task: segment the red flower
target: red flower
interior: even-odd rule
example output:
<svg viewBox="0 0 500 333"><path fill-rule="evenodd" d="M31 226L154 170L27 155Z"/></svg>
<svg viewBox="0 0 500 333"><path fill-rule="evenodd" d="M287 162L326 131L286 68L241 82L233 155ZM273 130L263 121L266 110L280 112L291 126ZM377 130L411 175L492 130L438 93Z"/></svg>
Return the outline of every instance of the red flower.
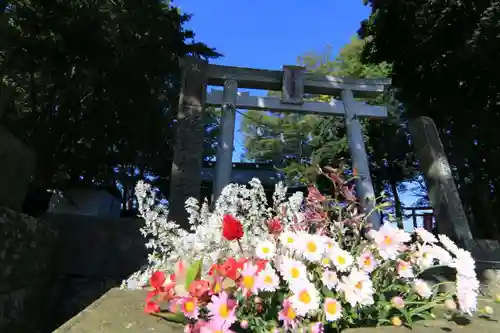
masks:
<svg viewBox="0 0 500 333"><path fill-rule="evenodd" d="M257 273L258 273L263 270L264 270L268 262L268 260L262 259L257 259L254 264L257 266Z"/></svg>
<svg viewBox="0 0 500 333"><path fill-rule="evenodd" d="M237 279L239 275L238 271L241 267L240 266L234 258L228 258L223 264L219 265L218 270L219 274L224 277L226 277L234 281L235 280Z"/></svg>
<svg viewBox="0 0 500 333"><path fill-rule="evenodd" d="M200 299L208 294L208 293L210 289L210 282L206 280L195 280L190 284L189 289L190 296Z"/></svg>
<svg viewBox="0 0 500 333"><path fill-rule="evenodd" d="M283 230L283 228L278 218L274 218L268 221L268 229L270 234L278 234L282 232Z"/></svg>
<svg viewBox="0 0 500 333"><path fill-rule="evenodd" d="M156 303L152 301L148 301L150 302L147 302L145 307L144 310L147 313L156 313L160 312L160 306Z"/></svg>
<svg viewBox="0 0 500 333"><path fill-rule="evenodd" d="M244 234L243 229L241 222L234 218L234 217L230 215L226 215L223 217L222 230L222 234L224 238L230 241L234 240L238 240L242 238Z"/></svg>

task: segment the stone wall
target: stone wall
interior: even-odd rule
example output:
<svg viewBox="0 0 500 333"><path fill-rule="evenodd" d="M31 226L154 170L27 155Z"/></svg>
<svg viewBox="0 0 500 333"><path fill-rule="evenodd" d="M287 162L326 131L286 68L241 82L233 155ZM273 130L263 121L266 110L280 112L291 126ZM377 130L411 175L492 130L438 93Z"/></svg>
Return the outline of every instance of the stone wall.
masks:
<svg viewBox="0 0 500 333"><path fill-rule="evenodd" d="M145 264L147 253L142 235L138 231L144 221L137 219L116 219L71 215L48 214L37 220L2 207L0 216L0 332L33 333L41 333L50 332L77 314L111 288L119 286L122 280Z"/></svg>
<svg viewBox="0 0 500 333"><path fill-rule="evenodd" d="M55 250L54 246L57 235L53 230L35 219L18 213L6 208L0 208L0 332L23 332L32 329L30 324L34 322L40 322L43 315L39 302L46 297L46 292L51 280L53 269ZM29 320L18 320L24 318Z"/></svg>

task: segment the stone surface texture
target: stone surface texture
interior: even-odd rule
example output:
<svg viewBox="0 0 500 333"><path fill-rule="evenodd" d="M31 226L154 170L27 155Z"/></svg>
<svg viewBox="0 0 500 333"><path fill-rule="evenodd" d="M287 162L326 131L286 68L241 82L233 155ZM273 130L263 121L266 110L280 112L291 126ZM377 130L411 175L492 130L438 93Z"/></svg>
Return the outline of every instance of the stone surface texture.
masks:
<svg viewBox="0 0 500 333"><path fill-rule="evenodd" d="M26 195L30 180L35 168L35 154L23 143L2 126L0 124L0 185L0 206L10 208L20 212Z"/></svg>
<svg viewBox="0 0 500 333"><path fill-rule="evenodd" d="M57 327L77 314L111 288L119 286L123 279L140 268L146 262L147 250L144 245L144 239L138 230L144 222L138 219L117 218L113 219L73 215L48 214L38 220L6 208L0 208L0 332L25 333L42 333L51 332Z"/></svg>
<svg viewBox="0 0 500 333"><path fill-rule="evenodd" d="M143 311L144 305L145 291L127 291L114 288L75 317L70 320L54 331L54 333L98 333L102 332L111 333L123 333L127 332L132 333L161 332L178 333L183 333L183 326L168 322L160 318L145 314Z"/></svg>
<svg viewBox="0 0 500 333"><path fill-rule="evenodd" d="M88 333L92 332L121 333L128 332L133 333L158 332L181 333L183 329L182 325L175 324L153 316L145 314L143 310L146 291L128 291L116 289L112 289L102 297L75 317L57 329L54 333ZM424 321L418 324L411 330L400 327L361 328L344 330L348 333L400 333L412 332L423 333L454 332L473 333L477 332L486 333L493 333L500 332L500 324L498 320L500 316L500 304L487 300L481 302L481 306L489 305L496 311L491 316L482 318L478 315L473 320L456 319L452 321L441 319L430 321ZM442 309L436 309L436 314L438 318L442 315Z"/></svg>

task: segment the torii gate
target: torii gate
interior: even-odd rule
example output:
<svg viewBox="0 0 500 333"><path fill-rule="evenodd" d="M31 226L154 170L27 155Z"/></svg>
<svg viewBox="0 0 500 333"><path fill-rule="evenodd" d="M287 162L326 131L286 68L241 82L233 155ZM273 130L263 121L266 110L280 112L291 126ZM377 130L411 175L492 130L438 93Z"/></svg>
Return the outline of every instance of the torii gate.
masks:
<svg viewBox="0 0 500 333"><path fill-rule="evenodd" d="M373 106L355 100L354 97L373 97L383 93L390 84L390 79L347 79L305 72L305 67L284 65L282 71L245 68L209 64L203 60L190 58L182 60L183 74L177 126L177 133L170 189L170 218L182 224L185 219L184 202L189 197L199 197L201 181L200 177L202 164L203 128L202 118L204 105L221 106L222 110L216 165L214 192L214 200L219 196L224 186L230 183L236 109L254 109L266 111L295 112L344 116L352 165L358 172L356 183L357 194L365 211L371 213L369 220L374 228L378 228L381 222L378 212L372 211L375 205L375 195L369 170L369 165L359 118L363 117L376 118L387 118L387 111L385 107ZM282 91L282 97L257 97L237 92L237 88L243 88ZM333 96L329 103L303 100L304 93L328 95ZM213 91L206 96L206 85L223 86L224 91Z"/></svg>

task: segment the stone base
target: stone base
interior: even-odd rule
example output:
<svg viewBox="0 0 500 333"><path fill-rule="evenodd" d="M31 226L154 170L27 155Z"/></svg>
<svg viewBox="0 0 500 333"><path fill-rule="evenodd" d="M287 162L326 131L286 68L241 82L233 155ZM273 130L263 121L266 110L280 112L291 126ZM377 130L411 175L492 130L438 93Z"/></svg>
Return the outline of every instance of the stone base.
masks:
<svg viewBox="0 0 500 333"><path fill-rule="evenodd" d="M143 333L153 331L160 332L179 333L183 333L183 326L166 321L160 318L145 314L143 310L145 305L144 300L146 295L146 291L121 290L116 288L109 291L79 314L54 331L53 333L95 333L99 332L114 333Z"/></svg>
<svg viewBox="0 0 500 333"><path fill-rule="evenodd" d="M121 290L116 288L111 290L79 314L57 329L53 333L94 333L98 332L115 333L141 333L153 331L175 333L183 333L183 325L175 324L147 314L143 313L145 291L137 291ZM407 333L411 332L422 333L454 332L469 333L479 332L484 333L491 333L500 332L500 304L495 303L491 300L484 300L479 303L481 307L488 305L494 309L494 314L488 318L480 318L480 314L471 321L450 321L442 319L421 322L411 330L404 328L394 327L360 328L344 330L348 333ZM436 315L442 318L442 309L436 309Z"/></svg>

